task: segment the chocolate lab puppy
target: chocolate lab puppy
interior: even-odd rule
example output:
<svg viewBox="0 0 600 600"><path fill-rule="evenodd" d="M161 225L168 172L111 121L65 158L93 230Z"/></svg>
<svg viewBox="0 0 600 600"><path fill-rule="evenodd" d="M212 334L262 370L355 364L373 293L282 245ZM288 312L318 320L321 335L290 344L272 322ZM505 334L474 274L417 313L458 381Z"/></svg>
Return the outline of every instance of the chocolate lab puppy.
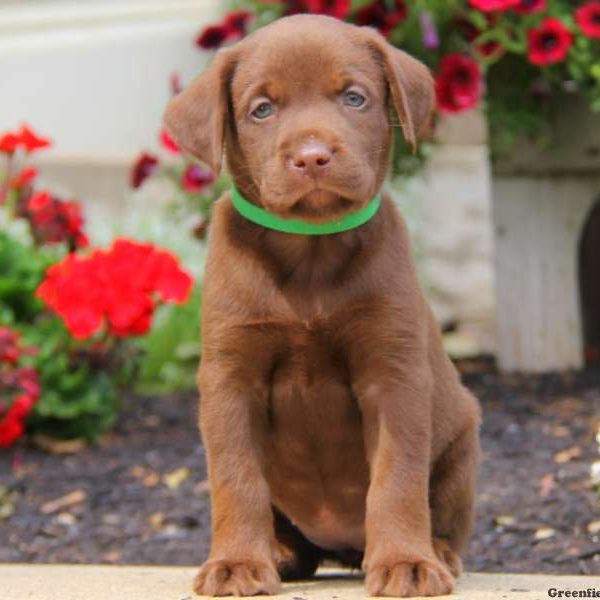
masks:
<svg viewBox="0 0 600 600"><path fill-rule="evenodd" d="M413 146L429 127L434 95L431 75L421 63L387 44L377 32L321 16L301 15L281 19L218 53L212 65L168 106L165 123L180 146L218 171L225 153L236 190L223 196L214 207L203 299L203 346L199 380L201 395L201 429L207 455L212 505L212 548L195 581L195 591L209 596L277 593L281 579L310 576L324 557L364 568L369 595L404 596L449 594L461 567L459 553L464 549L471 523L478 448L479 409L443 350L439 329L418 285L406 227L389 197L377 197L388 168L394 110L407 141Z"/></svg>

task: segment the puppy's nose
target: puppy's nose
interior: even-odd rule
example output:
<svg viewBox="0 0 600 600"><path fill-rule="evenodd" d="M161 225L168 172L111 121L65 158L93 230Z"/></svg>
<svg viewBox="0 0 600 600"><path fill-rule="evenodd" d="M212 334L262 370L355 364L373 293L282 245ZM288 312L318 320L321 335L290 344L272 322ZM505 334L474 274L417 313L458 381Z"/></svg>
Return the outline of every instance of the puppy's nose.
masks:
<svg viewBox="0 0 600 600"><path fill-rule="evenodd" d="M328 166L332 157L332 152L323 142L312 141L303 145L296 151L291 160L291 165L293 169L301 171L307 175L316 176Z"/></svg>

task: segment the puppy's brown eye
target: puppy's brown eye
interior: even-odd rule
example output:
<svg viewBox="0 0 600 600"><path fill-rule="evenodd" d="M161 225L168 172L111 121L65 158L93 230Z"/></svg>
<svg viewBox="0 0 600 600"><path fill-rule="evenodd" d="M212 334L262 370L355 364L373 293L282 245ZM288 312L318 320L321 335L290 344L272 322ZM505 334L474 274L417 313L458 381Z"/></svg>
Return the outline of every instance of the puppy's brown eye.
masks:
<svg viewBox="0 0 600 600"><path fill-rule="evenodd" d="M359 108L363 106L366 102L366 98L358 92L349 90L344 93L343 99L343 103L348 106L355 108Z"/></svg>
<svg viewBox="0 0 600 600"><path fill-rule="evenodd" d="M272 103L266 101L260 103L251 113L252 116L257 119L264 119L268 117L273 114L274 108Z"/></svg>

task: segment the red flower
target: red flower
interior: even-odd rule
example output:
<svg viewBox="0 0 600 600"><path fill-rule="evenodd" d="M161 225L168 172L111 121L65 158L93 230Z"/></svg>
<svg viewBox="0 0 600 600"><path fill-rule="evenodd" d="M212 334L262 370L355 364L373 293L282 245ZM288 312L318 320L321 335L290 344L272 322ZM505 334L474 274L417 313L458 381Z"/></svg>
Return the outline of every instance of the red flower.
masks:
<svg viewBox="0 0 600 600"><path fill-rule="evenodd" d="M544 66L562 61L566 57L573 42L573 37L571 33L561 20L551 17L546 17L538 27L531 29L528 33L528 58L531 63L540 66Z"/></svg>
<svg viewBox="0 0 600 600"><path fill-rule="evenodd" d="M456 53L447 55L441 60L439 71L436 78L436 88L438 104L438 108L441 112L456 113L471 109L477 106L483 93L484 87L481 69L478 63L468 56Z"/></svg>
<svg viewBox="0 0 600 600"><path fill-rule="evenodd" d="M0 448L7 448L25 433L23 422L29 414L40 395L40 388L38 374L33 368L20 366L19 362L23 356L34 354L37 349L24 347L20 344L20 337L18 333L6 327L0 327Z"/></svg>
<svg viewBox="0 0 600 600"><path fill-rule="evenodd" d="M20 143L20 139L18 135L10 132L7 132L0 137L0 152L11 154L15 152Z"/></svg>
<svg viewBox="0 0 600 600"><path fill-rule="evenodd" d="M5 327L0 327L0 362L12 364L16 363L21 356L21 350L18 344L20 336L17 332Z"/></svg>
<svg viewBox="0 0 600 600"><path fill-rule="evenodd" d="M484 12L505 11L518 5L521 0L469 0L469 3L472 7Z"/></svg>
<svg viewBox="0 0 600 600"><path fill-rule="evenodd" d="M539 12L545 10L547 7L547 0L519 0L518 4L514 8L515 11L521 14L529 14Z"/></svg>
<svg viewBox="0 0 600 600"><path fill-rule="evenodd" d="M474 50L485 59L505 51L503 47L498 41L492 40L482 43L477 43L477 39L483 32L476 27L469 20L462 18L455 19L456 28L460 31L467 41L471 42ZM486 19L489 27L494 27L497 22L497 15L487 14Z"/></svg>
<svg viewBox="0 0 600 600"><path fill-rule="evenodd" d="M229 31L224 25L215 25L213 26L209 26L204 29L196 39L196 43L201 49L210 50L220 48L228 39L229 35Z"/></svg>
<svg viewBox="0 0 600 600"><path fill-rule="evenodd" d="M182 175L181 182L182 187L189 193L199 193L203 189L214 181L214 176L211 171L202 169L199 165L191 164L184 171Z"/></svg>
<svg viewBox="0 0 600 600"><path fill-rule="evenodd" d="M158 158L148 153L143 153L137 159L132 168L130 175L130 181L131 187L136 188L140 187L145 180L157 170L159 162Z"/></svg>
<svg viewBox="0 0 600 600"><path fill-rule="evenodd" d="M11 154L15 152L21 146L26 152L31 153L37 150L51 146L51 141L38 135L26 125L22 125L19 132L8 132L0 137L0 152Z"/></svg>
<svg viewBox="0 0 600 600"><path fill-rule="evenodd" d="M87 257L70 255L49 269L44 280L37 290L37 295L62 318L72 335L78 339L85 339L97 333L106 325L112 334L122 337L143 334L150 328L157 300L179 303L186 301L192 286L192 278L181 269L173 255L150 244L143 244L120 238L106 251L97 250Z"/></svg>
<svg viewBox="0 0 600 600"><path fill-rule="evenodd" d="M51 141L47 138L42 137L38 135L27 126L26 125L22 125L20 133L20 143L28 153L51 146Z"/></svg>
<svg viewBox="0 0 600 600"><path fill-rule="evenodd" d="M254 16L250 11L244 10L239 10L228 13L225 18L223 24L230 33L230 37L236 35L239 37L243 37L246 33L249 22L250 23Z"/></svg>
<svg viewBox="0 0 600 600"><path fill-rule="evenodd" d="M0 421L0 448L8 448L24 434L24 426L19 420L5 418Z"/></svg>
<svg viewBox="0 0 600 600"><path fill-rule="evenodd" d="M27 167L21 171L18 175L9 182L9 186L14 189L21 189L26 187L36 178L38 174L38 170L32 167Z"/></svg>
<svg viewBox="0 0 600 600"><path fill-rule="evenodd" d="M600 0L593 0L581 6L575 11L575 19L580 29L587 37L600 39Z"/></svg>
<svg viewBox="0 0 600 600"><path fill-rule="evenodd" d="M163 128L160 134L159 138L162 146L169 152L175 154L179 154L181 151L179 147L173 139L165 128Z"/></svg>
<svg viewBox="0 0 600 600"><path fill-rule="evenodd" d="M89 241L83 230L84 224L80 203L74 201L64 201L52 196L48 191L38 191L29 197L22 212L22 216L27 219L31 227L33 236L38 244L45 244L66 243L70 250L87 246Z"/></svg>
<svg viewBox="0 0 600 600"><path fill-rule="evenodd" d="M390 3L385 0L377 0L372 3L360 9L356 14L356 21L358 25L376 27L383 35L388 36L394 28L406 19L408 13L408 9L405 0L395 0L391 9Z"/></svg>
<svg viewBox="0 0 600 600"><path fill-rule="evenodd" d="M339 19L344 19L348 17L351 9L351 0L304 0L304 4L309 12L317 14L323 14L335 17Z"/></svg>
<svg viewBox="0 0 600 600"><path fill-rule="evenodd" d="M221 23L206 27L199 35L196 40L196 43L200 48L209 50L218 48L225 43L244 36L246 32L248 24L254 16L251 12L244 10L238 10L228 14Z"/></svg>

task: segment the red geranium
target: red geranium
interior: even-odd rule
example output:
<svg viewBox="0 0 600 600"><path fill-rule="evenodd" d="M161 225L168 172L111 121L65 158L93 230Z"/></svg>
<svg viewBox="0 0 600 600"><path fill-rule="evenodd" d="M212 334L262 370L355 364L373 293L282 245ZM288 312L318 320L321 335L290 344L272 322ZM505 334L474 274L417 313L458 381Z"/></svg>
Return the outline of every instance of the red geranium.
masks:
<svg viewBox="0 0 600 600"><path fill-rule="evenodd" d="M22 357L36 353L36 349L24 347L21 343L19 333L5 327L0 327L0 448L7 448L23 435L25 429L24 422L40 395L40 386L37 372L33 369L19 364Z"/></svg>
<svg viewBox="0 0 600 600"><path fill-rule="evenodd" d="M20 133L20 142L26 151L30 153L40 149L46 148L51 146L51 141L47 138L38 135L26 125L22 125Z"/></svg>
<svg viewBox="0 0 600 600"><path fill-rule="evenodd" d="M382 0L375 0L374 2L358 10L356 14L356 24L363 26L369 26L377 28L383 35L388 36L394 28L405 20L408 14L408 9L405 0L396 0L392 3Z"/></svg>
<svg viewBox="0 0 600 600"><path fill-rule="evenodd" d="M521 14L529 14L542 11L547 8L547 0L519 0L518 4L514 7L515 11Z"/></svg>
<svg viewBox="0 0 600 600"><path fill-rule="evenodd" d="M546 17L538 27L531 29L528 33L528 58L531 63L539 66L543 66L559 62L565 59L573 42L573 37L571 33L564 23L558 19L551 17Z"/></svg>
<svg viewBox="0 0 600 600"><path fill-rule="evenodd" d="M600 0L594 0L579 7L575 12L575 18L578 25L581 30L587 37L600 39Z"/></svg>
<svg viewBox="0 0 600 600"><path fill-rule="evenodd" d="M484 12L505 11L511 8L515 7L519 4L521 0L469 0L469 2L472 7Z"/></svg>
<svg viewBox="0 0 600 600"><path fill-rule="evenodd" d="M51 146L51 141L47 138L38 135L30 128L26 125L22 125L20 131L16 132L7 132L0 137L0 152L11 154L15 152L19 147L24 149L28 153Z"/></svg>
<svg viewBox="0 0 600 600"><path fill-rule="evenodd" d="M159 161L157 157L148 153L142 153L133 165L130 175L130 181L131 187L136 188L140 187L145 180L155 172L159 165Z"/></svg>
<svg viewBox="0 0 600 600"><path fill-rule="evenodd" d="M190 193L199 193L203 189L214 181L214 176L212 172L207 170L202 169L199 165L191 164L184 171L181 180L181 184L184 189L185 190Z"/></svg>
<svg viewBox="0 0 600 600"><path fill-rule="evenodd" d="M36 178L38 174L38 170L33 167L26 167L15 177L9 182L9 186L14 189L21 189L26 187Z"/></svg>
<svg viewBox="0 0 600 600"><path fill-rule="evenodd" d="M462 54L455 53L447 55L442 59L436 79L436 88L438 108L441 112L456 113L471 109L477 106L483 93L484 87L481 69L478 63L470 57Z"/></svg>
<svg viewBox="0 0 600 600"><path fill-rule="evenodd" d="M158 301L180 303L187 299L192 285L192 278L181 268L173 255L150 244L143 244L120 238L107 251L97 250L85 257L70 255L49 269L44 280L37 290L37 295L62 318L72 335L78 339L85 339L98 332L106 325L112 334L122 337L146 333L150 327L156 305Z"/></svg>
<svg viewBox="0 0 600 600"><path fill-rule="evenodd" d="M0 152L10 154L14 153L20 144L20 140L18 135L14 133L8 132L0 136Z"/></svg>

